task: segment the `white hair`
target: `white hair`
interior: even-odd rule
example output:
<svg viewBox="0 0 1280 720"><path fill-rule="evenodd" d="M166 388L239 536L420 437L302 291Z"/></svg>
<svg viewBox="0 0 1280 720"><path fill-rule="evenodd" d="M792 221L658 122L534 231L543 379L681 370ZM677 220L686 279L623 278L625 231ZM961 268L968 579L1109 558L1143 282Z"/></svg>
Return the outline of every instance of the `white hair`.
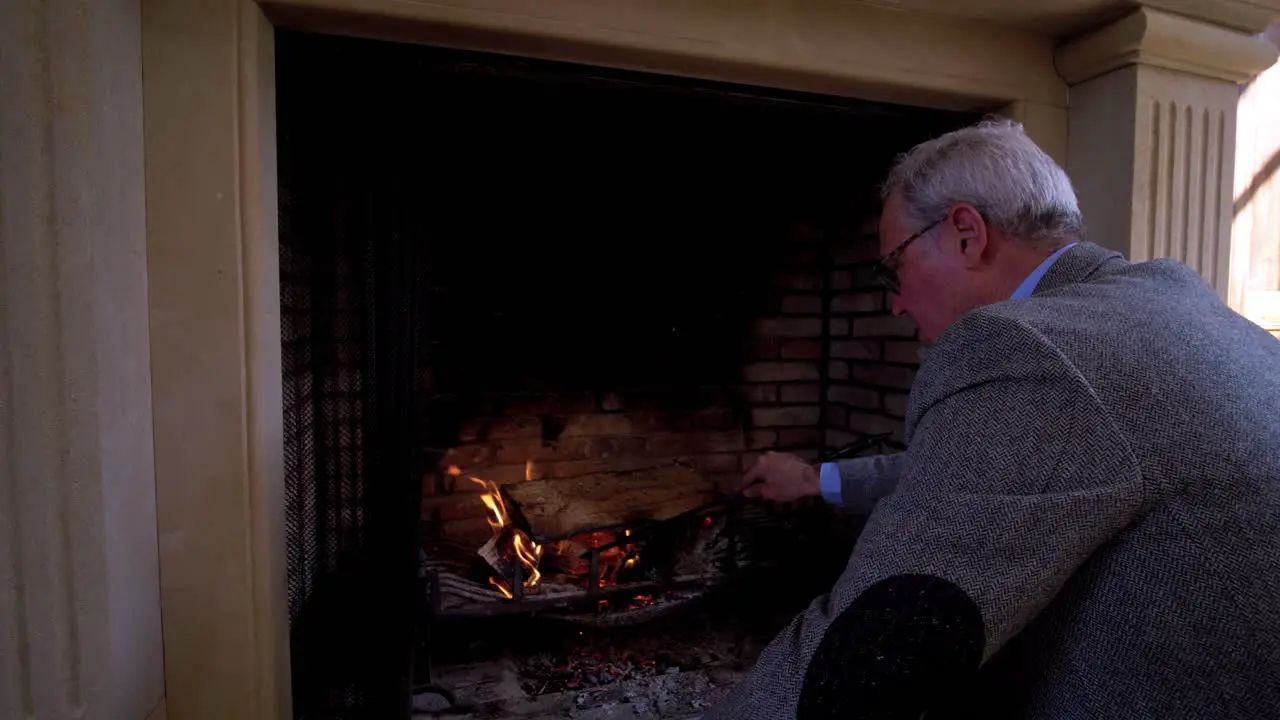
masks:
<svg viewBox="0 0 1280 720"><path fill-rule="evenodd" d="M953 205L962 201L975 206L989 225L1013 238L1038 246L1056 246L1084 235L1083 219L1068 175L1026 135L1020 124L1004 119L987 119L973 126L963 128L919 144L898 158L881 191L884 199L898 191L909 218L922 227L944 218Z"/></svg>

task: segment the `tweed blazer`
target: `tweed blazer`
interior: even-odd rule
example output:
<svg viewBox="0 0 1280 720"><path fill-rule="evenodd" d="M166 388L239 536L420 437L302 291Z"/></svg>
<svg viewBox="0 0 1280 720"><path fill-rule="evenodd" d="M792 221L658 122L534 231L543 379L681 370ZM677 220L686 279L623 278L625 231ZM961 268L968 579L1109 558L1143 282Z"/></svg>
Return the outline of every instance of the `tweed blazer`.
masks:
<svg viewBox="0 0 1280 720"><path fill-rule="evenodd" d="M1058 259L1030 297L981 307L956 321L927 353L910 395L906 425L909 450L889 468L900 476L892 492L876 503L844 573L830 593L818 598L765 649L752 673L705 717L741 720L896 717L1069 718L1234 718L1280 716L1280 342L1227 307L1199 275L1172 259L1135 263L1090 243L1079 243Z"/></svg>

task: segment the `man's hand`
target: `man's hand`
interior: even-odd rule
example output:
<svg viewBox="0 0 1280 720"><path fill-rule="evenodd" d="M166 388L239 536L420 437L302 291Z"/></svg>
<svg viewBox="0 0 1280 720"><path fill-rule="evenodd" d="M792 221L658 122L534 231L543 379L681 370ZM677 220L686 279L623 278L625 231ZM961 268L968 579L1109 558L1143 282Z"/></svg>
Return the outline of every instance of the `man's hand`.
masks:
<svg viewBox="0 0 1280 720"><path fill-rule="evenodd" d="M773 452L768 452L761 456L743 478L742 484L744 496L756 497L779 502L791 502L806 498L819 496L821 493L819 469L793 455Z"/></svg>

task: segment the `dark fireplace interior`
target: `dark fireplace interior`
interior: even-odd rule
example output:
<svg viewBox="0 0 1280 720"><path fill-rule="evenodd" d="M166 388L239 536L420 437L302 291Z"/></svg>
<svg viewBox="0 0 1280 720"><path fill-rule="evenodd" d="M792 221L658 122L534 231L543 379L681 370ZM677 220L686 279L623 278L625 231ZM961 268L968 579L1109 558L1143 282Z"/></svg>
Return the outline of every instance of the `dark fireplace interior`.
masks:
<svg viewBox="0 0 1280 720"><path fill-rule="evenodd" d="M919 351L910 322L892 316L869 271L877 253L878 185L897 152L974 118L954 113L445 49L277 31L277 87L288 564L295 717L431 717L684 717L696 715L742 676L766 641L836 579L855 541L860 520L816 501L784 507L725 499L761 452L781 450L815 461L834 453L901 450L901 425Z"/></svg>

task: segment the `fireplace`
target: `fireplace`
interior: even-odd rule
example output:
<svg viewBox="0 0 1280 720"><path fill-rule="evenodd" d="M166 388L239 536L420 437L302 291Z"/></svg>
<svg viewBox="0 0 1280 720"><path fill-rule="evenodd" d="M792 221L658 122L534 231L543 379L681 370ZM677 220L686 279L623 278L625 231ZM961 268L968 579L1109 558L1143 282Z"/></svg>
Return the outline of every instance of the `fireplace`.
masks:
<svg viewBox="0 0 1280 720"><path fill-rule="evenodd" d="M280 31L277 36L281 278L290 603L295 715L316 718L357 715L381 689L414 690L421 712L464 709L494 718L629 706L643 717L693 715L738 678L771 635L836 578L856 537L858 520L816 501L783 508L737 501L731 493L758 454L776 449L815 461L839 452L901 450L901 422L919 351L911 324L892 315L869 270L876 256L877 185L898 151L974 119L962 114L443 49Z"/></svg>

